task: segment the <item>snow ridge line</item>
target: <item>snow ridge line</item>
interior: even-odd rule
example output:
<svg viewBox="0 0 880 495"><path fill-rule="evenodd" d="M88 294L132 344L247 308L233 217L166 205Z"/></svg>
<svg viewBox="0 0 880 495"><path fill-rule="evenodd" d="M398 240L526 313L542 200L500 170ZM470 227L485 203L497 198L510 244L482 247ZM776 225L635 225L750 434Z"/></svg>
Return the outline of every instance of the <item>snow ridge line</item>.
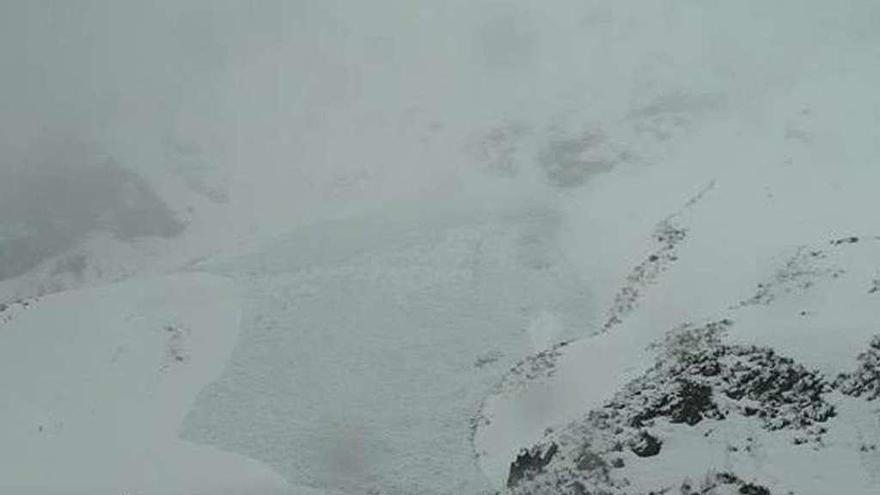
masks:
<svg viewBox="0 0 880 495"><path fill-rule="evenodd" d="M623 285L616 294L606 320L602 326L600 332L607 332L619 324L638 307L648 287L656 282L662 274L668 270L678 259L677 248L687 237L688 229L678 226L675 220L702 201L708 192L715 188L717 182L713 179L696 194L687 200L683 206L659 222L655 228L653 236L655 241L659 246L643 261L634 268L627 276Z"/></svg>
<svg viewBox="0 0 880 495"><path fill-rule="evenodd" d="M635 267L626 278L626 283L618 290L611 307L608 311L609 316L604 324L596 329L595 335L607 332L613 327L621 323L625 317L637 308L646 288L657 280L678 258L676 247L687 238L687 229L677 226L673 221L701 202L708 192L715 188L716 181L712 180L686 201L682 207L667 216L657 224L653 236L661 246L650 254L646 260ZM557 358L561 355L561 349L572 343L571 341L561 341L547 349L525 357L512 367L491 391L490 395L502 394L508 391L516 390L524 381L528 382L552 376L554 372ZM473 421L474 426L482 422L479 412ZM482 401L478 410L484 409Z"/></svg>

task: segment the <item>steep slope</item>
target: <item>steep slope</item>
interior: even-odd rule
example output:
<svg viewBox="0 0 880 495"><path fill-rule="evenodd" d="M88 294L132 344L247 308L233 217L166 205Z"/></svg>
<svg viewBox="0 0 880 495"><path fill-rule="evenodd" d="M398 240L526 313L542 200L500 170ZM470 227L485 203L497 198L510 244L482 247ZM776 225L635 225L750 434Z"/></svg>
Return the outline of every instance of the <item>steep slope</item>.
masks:
<svg viewBox="0 0 880 495"><path fill-rule="evenodd" d="M744 183L731 173L703 198L658 225L644 257L625 278L622 287L606 295L608 320L598 335L533 356L515 368L484 402L475 441L484 471L516 493L660 493L676 489L686 493L780 493L817 494L837 492L874 493L878 489L876 444L880 434L875 403L877 318L880 314L877 277L880 272L880 238L873 235L841 234L837 222L870 229L875 220L853 209L845 221L816 212L808 228L827 231L825 240L798 245L798 228L774 230L767 228L790 212L791 203L811 209L810 198L795 188L786 191L765 174L767 187L786 199L780 212L771 194L761 217L744 212L762 206L740 204ZM784 174L785 181L805 181L813 177Z"/></svg>
<svg viewBox="0 0 880 495"><path fill-rule="evenodd" d="M536 446L518 455L509 472L508 485L514 493L583 493L598 490L609 493L657 493L681 488L682 493L724 493L728 490L770 490L739 493L874 493L879 488L875 470L880 462L876 405L878 312L875 280L880 264L879 238L850 236L799 250L755 290L755 294L719 313L717 319L707 324L686 324L666 332L638 324L626 329L643 343L652 338L660 338L641 351L648 355L640 364L644 371L617 389L608 386L608 376L625 375L627 369L605 359L604 375L590 374L579 386L595 391L597 382L604 385L585 416L558 428L550 428ZM561 387L563 376L595 370L595 350L602 335L568 351L555 376L540 387Z"/></svg>

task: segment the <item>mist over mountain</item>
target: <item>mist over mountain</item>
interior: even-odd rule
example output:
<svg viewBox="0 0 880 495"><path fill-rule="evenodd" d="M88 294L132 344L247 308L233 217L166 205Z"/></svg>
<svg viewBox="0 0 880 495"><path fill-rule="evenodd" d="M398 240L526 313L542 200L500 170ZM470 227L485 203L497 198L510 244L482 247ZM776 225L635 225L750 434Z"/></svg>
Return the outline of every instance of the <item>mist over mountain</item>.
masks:
<svg viewBox="0 0 880 495"><path fill-rule="evenodd" d="M378 0L159 0L0 1L0 385L10 395L0 413L0 493L163 494L451 495L628 493L777 494L877 493L880 437L877 420L878 200L880 141L880 5L873 1L551 0Z"/></svg>

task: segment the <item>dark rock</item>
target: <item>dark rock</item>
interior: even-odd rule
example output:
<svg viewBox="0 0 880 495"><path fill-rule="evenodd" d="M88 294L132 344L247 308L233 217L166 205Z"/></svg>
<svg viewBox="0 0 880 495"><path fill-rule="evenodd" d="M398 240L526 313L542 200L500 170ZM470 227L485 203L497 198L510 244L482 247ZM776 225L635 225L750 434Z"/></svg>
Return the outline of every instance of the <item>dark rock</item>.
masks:
<svg viewBox="0 0 880 495"><path fill-rule="evenodd" d="M511 465L507 482L508 488L512 488L519 484L522 480L530 480L542 472L544 468L552 459L557 452L558 448L555 443L550 445L546 452L542 452L541 447L534 447L529 450L522 449L516 459Z"/></svg>
<svg viewBox="0 0 880 495"><path fill-rule="evenodd" d="M859 242L859 237L853 236L849 236L851 237L846 237L838 239L835 240L831 242L832 245L851 244Z"/></svg>
<svg viewBox="0 0 880 495"><path fill-rule="evenodd" d="M700 422L703 418L703 413L716 408L712 400L712 388L707 385L699 384L685 379L679 381L675 397L675 402L669 406L669 415L671 423L683 423L693 426Z"/></svg>
<svg viewBox="0 0 880 495"><path fill-rule="evenodd" d="M738 490L740 494L745 495L770 495L770 491L766 487L749 483L744 483Z"/></svg>
<svg viewBox="0 0 880 495"><path fill-rule="evenodd" d="M586 486L582 483L578 481L573 481L570 486L572 491L575 495L589 495Z"/></svg>
<svg viewBox="0 0 880 495"><path fill-rule="evenodd" d="M588 471L607 470L608 466L607 462L599 455L585 448L575 461L576 468L582 471Z"/></svg>
<svg viewBox="0 0 880 495"><path fill-rule="evenodd" d="M640 457L650 457L658 455L662 447L662 442L656 437L645 431L641 431L638 438L630 445L630 448L633 453Z"/></svg>
<svg viewBox="0 0 880 495"><path fill-rule="evenodd" d="M880 398L880 335L876 335L869 343L868 350L859 354L858 359L859 365L855 372L840 375L836 382L842 393L855 397L861 397L867 400L875 400Z"/></svg>

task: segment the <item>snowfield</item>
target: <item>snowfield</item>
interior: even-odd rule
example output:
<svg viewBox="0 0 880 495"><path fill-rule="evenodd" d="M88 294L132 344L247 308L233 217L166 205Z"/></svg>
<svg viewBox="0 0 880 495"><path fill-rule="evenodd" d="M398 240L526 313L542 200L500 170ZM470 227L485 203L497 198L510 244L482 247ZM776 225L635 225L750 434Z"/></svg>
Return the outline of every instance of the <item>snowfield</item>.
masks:
<svg viewBox="0 0 880 495"><path fill-rule="evenodd" d="M481 399L520 356L534 351L533 343L584 337L580 323L593 315L591 301L567 259L554 246L560 220L550 211L536 206L512 211L484 211L470 205L464 208L398 213L315 225L258 252L203 268L223 273L241 283L245 304L241 340L222 376L201 394L183 429L183 438L241 453L264 462L286 478L308 486L328 487L343 493L479 493L492 488L476 465L471 446L471 423Z"/></svg>
<svg viewBox="0 0 880 495"><path fill-rule="evenodd" d="M62 494L260 494L285 493L286 483L263 465L242 456L178 440L178 429L200 389L219 375L236 342L241 314L240 295L230 280L213 275L183 274L143 279L97 288L66 292L39 299L0 322L0 382L5 396L0 422L4 447L0 453L0 485L5 493Z"/></svg>

